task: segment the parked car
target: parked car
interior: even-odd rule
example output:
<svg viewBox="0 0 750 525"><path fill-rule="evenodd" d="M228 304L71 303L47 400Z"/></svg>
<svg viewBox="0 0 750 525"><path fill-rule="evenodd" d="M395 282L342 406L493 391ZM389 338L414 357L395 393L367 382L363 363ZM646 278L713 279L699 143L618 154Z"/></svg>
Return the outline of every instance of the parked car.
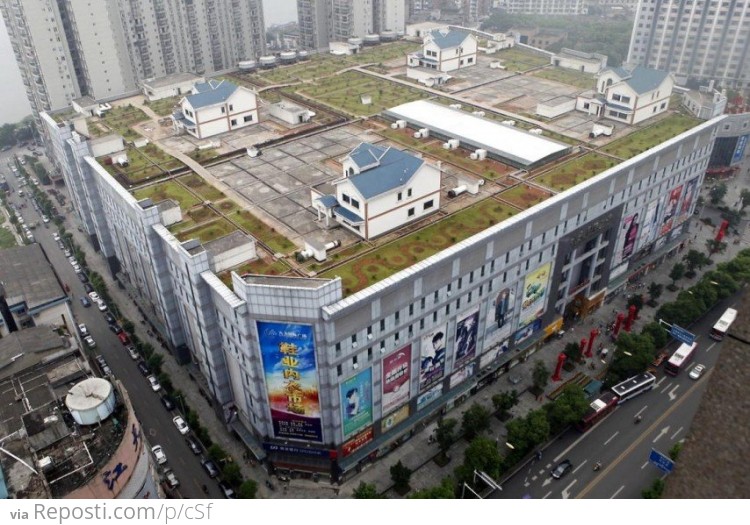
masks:
<svg viewBox="0 0 750 525"><path fill-rule="evenodd" d="M99 311L103 312L107 310L107 305L104 301L100 299L97 303Z"/></svg>
<svg viewBox="0 0 750 525"><path fill-rule="evenodd" d="M703 374L706 368L704 364L698 364L690 371L689 376L690 378L696 380L700 378Z"/></svg>
<svg viewBox="0 0 750 525"><path fill-rule="evenodd" d="M85 336L89 335L88 330L85 324L81 323L82 324L78 324L78 329L81 336Z"/></svg>
<svg viewBox="0 0 750 525"><path fill-rule="evenodd" d="M160 445L155 445L151 449L157 463L160 465L167 463L167 458L165 453Z"/></svg>
<svg viewBox="0 0 750 525"><path fill-rule="evenodd" d="M140 372L145 376L149 376L150 374L150 370L144 361L140 361L136 364Z"/></svg>
<svg viewBox="0 0 750 525"><path fill-rule="evenodd" d="M160 396L160 400L165 409L169 411L173 410L175 407L174 401L171 397L167 395Z"/></svg>
<svg viewBox="0 0 750 525"><path fill-rule="evenodd" d="M110 324L112 324L116 322L116 320L112 314L110 313L106 313L105 316L105 320Z"/></svg>
<svg viewBox="0 0 750 525"><path fill-rule="evenodd" d="M90 307L91 305L91 303L87 297L83 296L81 296L80 299L81 302L84 307Z"/></svg>
<svg viewBox="0 0 750 525"><path fill-rule="evenodd" d="M556 479L560 479L572 470L573 467L571 461L566 459L561 462L553 469L552 473L552 477Z"/></svg>
<svg viewBox="0 0 750 525"><path fill-rule="evenodd" d="M151 388L154 392L157 392L161 390L161 386L157 378L153 375L149 375L147 378L150 384Z"/></svg>
<svg viewBox="0 0 750 525"><path fill-rule="evenodd" d="M139 356L139 355L134 346L131 345L127 347L127 351L132 360L138 360Z"/></svg>
<svg viewBox="0 0 750 525"><path fill-rule="evenodd" d="M71 254L70 250L66 248L65 250L64 248L64 252L63 252L66 257L70 257L71 255Z"/></svg>
<svg viewBox="0 0 750 525"><path fill-rule="evenodd" d="M127 334L120 329L119 334L118 332L118 337L120 341L123 345L127 345L131 342L130 341L127 335Z"/></svg>
<svg viewBox="0 0 750 525"><path fill-rule="evenodd" d="M120 334L122 332L122 328L117 324L116 323L114 324L109 324L109 327L112 332L116 334Z"/></svg>
<svg viewBox="0 0 750 525"><path fill-rule="evenodd" d="M50 220L46 215L42 215L42 222L46 224L50 222ZM38 187L38 182L36 184Z"/></svg>
<svg viewBox="0 0 750 525"><path fill-rule="evenodd" d="M64 250L64 243L63 245L62 241L58 240L57 243L59 249Z"/></svg>
<svg viewBox="0 0 750 525"><path fill-rule="evenodd" d="M82 283L87 283L88 279L86 275L86 274L81 271L82 272L77 273L77 275L79 279Z"/></svg>
<svg viewBox="0 0 750 525"><path fill-rule="evenodd" d="M192 452L196 455L198 455L202 453L202 449L200 444L197 439L191 436L185 439L187 443Z"/></svg>
<svg viewBox="0 0 750 525"><path fill-rule="evenodd" d="M173 423L181 434L184 435L189 434L190 430L187 424L181 416L175 416L173 419ZM218 470L217 473L218 475Z"/></svg>
<svg viewBox="0 0 750 525"><path fill-rule="evenodd" d="M90 335L83 338L89 348L95 348L96 346L96 344L93 338Z"/></svg>
<svg viewBox="0 0 750 525"><path fill-rule="evenodd" d="M216 478L219 474L219 469L213 461L209 459L203 459L201 463L204 469L211 478Z"/></svg>
<svg viewBox="0 0 750 525"><path fill-rule="evenodd" d="M58 233L56 232L54 232L53 235L53 239L56 241L60 241L60 237Z"/></svg>
<svg viewBox="0 0 750 525"><path fill-rule="evenodd" d="M92 292L94 291L93 286L89 283L85 283L84 286L85 291L88 293Z"/></svg>
<svg viewBox="0 0 750 525"><path fill-rule="evenodd" d="M93 291L91 292L89 292L88 295L92 301L98 301L100 298L97 292Z"/></svg>
<svg viewBox="0 0 750 525"><path fill-rule="evenodd" d="M169 487L173 489L178 487L180 483L178 479L170 468L164 472L164 474L166 483Z"/></svg>
<svg viewBox="0 0 750 525"><path fill-rule="evenodd" d="M218 484L221 491L225 498L230 499L236 499L235 493L231 487L226 482L222 481L221 480Z"/></svg>

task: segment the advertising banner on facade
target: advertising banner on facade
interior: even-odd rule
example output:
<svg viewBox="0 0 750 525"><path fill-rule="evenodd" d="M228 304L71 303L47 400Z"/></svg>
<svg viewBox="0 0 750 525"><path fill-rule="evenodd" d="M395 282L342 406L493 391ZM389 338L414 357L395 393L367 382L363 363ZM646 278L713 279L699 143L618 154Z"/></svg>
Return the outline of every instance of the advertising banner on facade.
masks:
<svg viewBox="0 0 750 525"><path fill-rule="evenodd" d="M369 427L350 440L342 444L342 457L347 457L373 440L374 436L373 428Z"/></svg>
<svg viewBox="0 0 750 525"><path fill-rule="evenodd" d="M540 329L542 324L541 319L537 319L537 320L518 331L516 333L514 337L514 342L516 346L520 344L531 336Z"/></svg>
<svg viewBox="0 0 750 525"><path fill-rule="evenodd" d="M258 337L263 366L269 405L274 428L274 437L322 442L322 433L314 336L312 326L308 325L257 321Z"/></svg>
<svg viewBox="0 0 750 525"><path fill-rule="evenodd" d="M748 141L748 135L743 135L738 138L730 163L732 166L742 161Z"/></svg>
<svg viewBox="0 0 750 525"><path fill-rule="evenodd" d="M641 222L641 231L636 250L640 250L655 239L658 229L657 222L659 207L659 199L656 199L649 203L645 211L643 219Z"/></svg>
<svg viewBox="0 0 750 525"><path fill-rule="evenodd" d="M411 344L404 347L388 355L383 359L382 366L382 415L386 414L397 408L409 400L410 396L411 354Z"/></svg>
<svg viewBox="0 0 750 525"><path fill-rule="evenodd" d="M459 318L456 325L455 352L455 358L453 366L453 370L455 370L476 356L477 337L479 314L479 305L470 309Z"/></svg>
<svg viewBox="0 0 750 525"><path fill-rule="evenodd" d="M695 195L698 180L697 178L688 182L685 186L685 191L680 208L680 213L678 221L679 225L688 219Z"/></svg>
<svg viewBox="0 0 750 525"><path fill-rule="evenodd" d="M509 340L506 340L498 346L492 349L484 354L480 357L480 368L482 369L489 365L499 358L502 354L506 353L509 349Z"/></svg>
<svg viewBox="0 0 750 525"><path fill-rule="evenodd" d="M368 368L340 384L340 391L342 410L342 423L344 438L360 430L364 427L371 424L373 419L372 402L372 369Z"/></svg>
<svg viewBox="0 0 750 525"><path fill-rule="evenodd" d="M680 185L672 190L669 194L668 197L661 223L660 236L664 235L672 229L675 221L678 209L678 205L682 191L684 185Z"/></svg>
<svg viewBox="0 0 750 525"><path fill-rule="evenodd" d="M551 263L546 263L536 269L527 275L525 279L521 308L519 328L532 323L543 315L545 307L547 291L551 270Z"/></svg>
<svg viewBox="0 0 750 525"><path fill-rule="evenodd" d="M475 370L475 363L470 363L468 365L451 375L449 383L450 383L449 388L451 389L455 387L461 383L465 381L473 375Z"/></svg>
<svg viewBox="0 0 750 525"><path fill-rule="evenodd" d="M515 303L515 291L511 288L504 288L499 291L488 305L483 349L487 349L501 341L508 338L511 332L511 328Z"/></svg>
<svg viewBox="0 0 750 525"><path fill-rule="evenodd" d="M385 433L389 431L401 422L405 420L409 417L410 412L410 408L408 404L406 404L399 409L392 413L384 417L381 421L381 433Z"/></svg>
<svg viewBox="0 0 750 525"><path fill-rule="evenodd" d="M421 391L429 385L444 377L446 358L446 331L447 325L442 325L422 336L420 350L420 374L419 389Z"/></svg>
<svg viewBox="0 0 750 525"><path fill-rule="evenodd" d="M614 265L619 265L628 260L635 250L641 223L640 213L634 213L624 217L619 230L613 255L613 261Z"/></svg>
<svg viewBox="0 0 750 525"><path fill-rule="evenodd" d="M417 411L421 410L428 405L439 398L443 394L444 387L443 382L439 383L422 394L417 398Z"/></svg>

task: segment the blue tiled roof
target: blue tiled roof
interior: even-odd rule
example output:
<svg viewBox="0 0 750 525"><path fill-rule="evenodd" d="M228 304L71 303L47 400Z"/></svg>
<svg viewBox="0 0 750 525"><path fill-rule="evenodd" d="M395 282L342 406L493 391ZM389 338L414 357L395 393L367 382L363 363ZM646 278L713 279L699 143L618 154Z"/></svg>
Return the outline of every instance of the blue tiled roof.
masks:
<svg viewBox="0 0 750 525"><path fill-rule="evenodd" d="M632 108L625 106L613 103L608 101L606 104L607 108L611 108L631 113L634 111Z"/></svg>
<svg viewBox="0 0 750 525"><path fill-rule="evenodd" d="M366 160L365 153L375 159L375 163L369 162L370 168L364 170L359 174L349 177L349 179L363 197L369 199L405 185L419 168L424 164L423 160L407 153L390 147L384 148L370 144L362 143L349 156L360 166L359 162L354 158L355 153L363 162ZM379 157L373 156L377 152L381 152Z"/></svg>
<svg viewBox="0 0 750 525"><path fill-rule="evenodd" d="M221 81L210 80L209 82L196 84L193 89L198 93L186 96L188 101L194 109L205 107L224 102L237 90L237 86L234 84L225 80Z"/></svg>
<svg viewBox="0 0 750 525"><path fill-rule="evenodd" d="M639 65L630 70L623 67L607 68L615 73L618 77L632 88L636 93L641 94L657 89L669 74L669 72L661 70L647 68Z"/></svg>
<svg viewBox="0 0 750 525"><path fill-rule="evenodd" d="M332 208L339 205L337 198L333 195L323 195L315 200L319 202L326 208Z"/></svg>
<svg viewBox="0 0 750 525"><path fill-rule="evenodd" d="M367 143L361 143L347 156L362 170L370 166L377 165L380 159L386 151L387 148Z"/></svg>
<svg viewBox="0 0 750 525"><path fill-rule="evenodd" d="M465 32L454 30L450 30L446 32L442 32L438 29L437 29L430 32L432 39L437 46L442 49L451 48L459 46L469 35Z"/></svg>
<svg viewBox="0 0 750 525"><path fill-rule="evenodd" d="M334 213L354 224L362 223L365 221L361 217L348 209L341 206L337 206L333 208Z"/></svg>

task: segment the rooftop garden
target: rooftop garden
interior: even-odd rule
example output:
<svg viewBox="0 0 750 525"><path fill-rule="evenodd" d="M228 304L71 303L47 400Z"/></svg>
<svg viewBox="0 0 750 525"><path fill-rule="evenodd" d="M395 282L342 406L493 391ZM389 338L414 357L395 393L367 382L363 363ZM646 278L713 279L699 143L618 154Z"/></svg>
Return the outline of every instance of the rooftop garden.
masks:
<svg viewBox="0 0 750 525"><path fill-rule="evenodd" d="M532 73L533 76L569 85L583 89L593 89L595 86L595 79L594 75L560 67L550 67Z"/></svg>
<svg viewBox="0 0 750 525"><path fill-rule="evenodd" d="M520 183L513 187L503 191L497 195L497 197L511 203L521 209L526 209L542 202L551 196L549 192L525 183Z"/></svg>
<svg viewBox="0 0 750 525"><path fill-rule="evenodd" d="M129 104L126 106L116 106L109 110L105 114L101 119L111 130L121 135L125 139L129 141L135 140L141 137L130 128L135 124L149 120L149 117L140 109Z"/></svg>
<svg viewBox="0 0 750 525"><path fill-rule="evenodd" d="M282 275L290 271L290 267L283 261L266 257L262 257L255 260L245 263L238 267L221 273L219 277L225 285L231 288L232 281L231 276L232 270L241 276L247 274L269 275L271 276L278 275Z"/></svg>
<svg viewBox="0 0 750 525"><path fill-rule="evenodd" d="M270 248L275 253L281 253L285 254L289 253L297 247L292 242L246 210L236 210L230 218L241 226L247 232Z"/></svg>
<svg viewBox="0 0 750 525"><path fill-rule="evenodd" d="M170 116L175 108L183 97L184 96L179 95L175 96L153 101L144 100L144 104L146 105L157 114L161 116Z"/></svg>
<svg viewBox="0 0 750 525"><path fill-rule="evenodd" d="M598 153L592 152L559 165L533 179L537 183L545 186L557 191L563 191L572 187L596 175L619 163L610 157L605 156Z"/></svg>
<svg viewBox="0 0 750 525"><path fill-rule="evenodd" d="M218 220L221 216L211 208L205 205L200 204L186 210L181 208L183 213L181 221L168 227L171 233L179 237L184 232L192 231L198 227L207 223ZM207 241L213 240L217 237L207 237L200 240ZM192 235L188 235L186 238L192 237Z"/></svg>
<svg viewBox="0 0 750 525"><path fill-rule="evenodd" d="M17 246L16 238L10 230L4 227L0 227L0 249L10 248ZM0 217L0 218L4 219L4 217Z"/></svg>
<svg viewBox="0 0 750 525"><path fill-rule="evenodd" d="M198 194L203 200L210 201L218 201L226 198L225 194L211 185L196 173L192 173L188 175L180 177L177 180L189 188L194 193Z"/></svg>
<svg viewBox="0 0 750 525"><path fill-rule="evenodd" d="M110 173L124 177L130 184L134 184L145 181L176 169L183 168L184 164L162 150L151 142L142 148L136 148L130 147L127 149L128 161L128 166L121 166L118 164L108 164L104 163L106 168Z"/></svg>
<svg viewBox="0 0 750 525"><path fill-rule="evenodd" d="M134 197L139 200L147 198L151 198L156 203L160 202L167 199L171 199L177 202L182 210L187 210L199 204L200 200L184 186L176 181L173 180L141 188L133 192Z"/></svg>
<svg viewBox="0 0 750 525"><path fill-rule="evenodd" d="M341 277L344 293L348 295L359 291L443 250L516 214L520 210L491 198L488 198L476 204L404 237L398 239L341 265L323 272L320 277L328 278Z"/></svg>
<svg viewBox="0 0 750 525"><path fill-rule="evenodd" d="M353 116L374 115L386 109L408 102L430 97L430 94L419 89L406 87L396 83L381 79L357 71L349 71L342 74L324 78L312 85L306 84L296 89L299 93L338 109ZM371 104L362 103L362 96L371 96Z"/></svg>
<svg viewBox="0 0 750 525"><path fill-rule="evenodd" d="M524 72L536 67L542 66L550 63L550 59L516 47L501 50L491 56L495 59L502 61L503 66L509 71Z"/></svg>
<svg viewBox="0 0 750 525"><path fill-rule="evenodd" d="M53 113L49 113L53 120L59 124L70 120L78 115L76 111L71 108L63 110Z"/></svg>
<svg viewBox="0 0 750 525"><path fill-rule="evenodd" d="M599 150L623 159L629 159L690 129L704 121L679 113L675 113L654 124L612 142Z"/></svg>
<svg viewBox="0 0 750 525"><path fill-rule="evenodd" d="M213 220L197 224L196 226L179 231L175 235L180 242L190 239L196 238L202 243L217 239L226 235L236 230L236 226L224 218L220 218ZM206 210L206 208L201 207L197 210ZM212 214L213 212L209 210L207 213Z"/></svg>

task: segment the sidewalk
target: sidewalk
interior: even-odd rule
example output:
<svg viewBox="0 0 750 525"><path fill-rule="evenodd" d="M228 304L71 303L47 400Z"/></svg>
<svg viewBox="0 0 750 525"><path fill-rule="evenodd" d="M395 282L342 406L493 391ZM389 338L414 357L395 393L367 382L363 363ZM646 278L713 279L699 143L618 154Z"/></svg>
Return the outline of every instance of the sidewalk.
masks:
<svg viewBox="0 0 750 525"><path fill-rule="evenodd" d="M462 439L455 443L449 452L451 460L445 467L440 467L431 460L439 451L437 444L427 442L432 429L429 425L391 453L367 467L340 487L324 482L295 479L285 486L274 479L275 491L268 490L263 483L269 478L263 467L242 462L246 448L227 431L225 426L195 387L195 380L190 377L190 367L179 366L161 346L155 338L147 333L147 327L132 298L115 284L104 259L95 255L85 235L77 230L77 222L68 217L64 225L86 253L89 267L104 277L108 283L110 293L123 315L134 323L137 335L142 341L151 343L159 354L164 355L163 370L170 376L175 387L184 393L190 406L198 413L202 423L209 431L212 439L237 460L244 476L258 482L258 497L275 498L317 498L350 497L360 482L375 484L379 492L391 497L399 497L391 488L390 467L399 461L414 471L409 485L415 490L432 487L438 484L443 477L451 475L455 467L461 464L468 442ZM533 367L537 361L543 361L550 371L554 370L557 356L567 344L589 336L590 330L612 322L616 312L626 312L627 293L622 293L567 331L564 338L554 340L511 369L511 374L522 378L520 383L513 385L503 376L448 412L444 417L456 419L460 423L463 413L475 402L493 411L492 395L516 389L519 393L519 403L510 412L515 417L522 417L531 410L538 409L547 400L546 395L560 386L562 382L552 382L545 388L545 396L540 403L529 391ZM642 279L643 287L636 291L647 297L647 287L652 281L666 285L671 282L668 275L673 265L691 248L705 252L706 240L715 237L715 228L703 225L695 215L691 220L689 239L691 243L675 258L666 260ZM739 250L749 247L750 236L737 245L732 242L738 237L729 235L725 253L713 255L714 264L733 258ZM678 291L671 292L665 288L658 300L660 305L674 300L681 289L693 285L699 278L678 280ZM603 371L601 360L595 359L595 369L579 366L572 372L563 372L563 382L580 371L595 377ZM729 190L724 200L730 204L737 201L745 180L738 178L728 184ZM504 424L493 416L489 433L501 444L505 442L506 430ZM640 318L634 326L635 332L653 319L656 309L644 305ZM749 224L745 220L738 228L741 237ZM703 216L716 215L707 205ZM700 193L707 199L707 189ZM597 342L604 341L601 335Z"/></svg>

